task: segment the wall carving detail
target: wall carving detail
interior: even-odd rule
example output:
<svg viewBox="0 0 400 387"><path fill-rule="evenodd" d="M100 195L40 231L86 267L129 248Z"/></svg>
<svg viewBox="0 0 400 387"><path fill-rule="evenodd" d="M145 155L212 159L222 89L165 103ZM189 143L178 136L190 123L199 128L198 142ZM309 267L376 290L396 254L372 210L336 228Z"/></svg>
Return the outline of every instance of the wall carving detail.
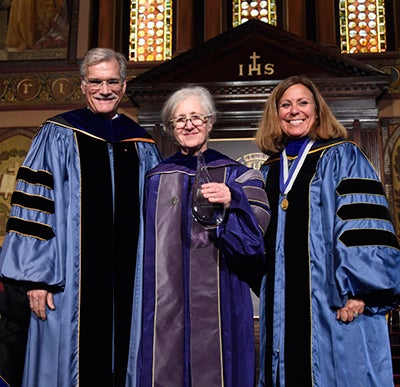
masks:
<svg viewBox="0 0 400 387"><path fill-rule="evenodd" d="M72 109L74 105L83 105L84 99L80 87L80 79L77 68L69 71L43 72L31 73L27 72L0 74L0 109L8 108L14 110L21 107L32 108L45 104L56 107L62 105ZM128 80L133 77L128 70Z"/></svg>
<svg viewBox="0 0 400 387"><path fill-rule="evenodd" d="M75 74L46 73L42 73L35 75L27 73L22 73L1 75L0 82L0 106L5 105L12 105L13 107L27 104L31 105L36 104L50 103L55 105L61 103L80 103L83 101L80 86L79 76Z"/></svg>

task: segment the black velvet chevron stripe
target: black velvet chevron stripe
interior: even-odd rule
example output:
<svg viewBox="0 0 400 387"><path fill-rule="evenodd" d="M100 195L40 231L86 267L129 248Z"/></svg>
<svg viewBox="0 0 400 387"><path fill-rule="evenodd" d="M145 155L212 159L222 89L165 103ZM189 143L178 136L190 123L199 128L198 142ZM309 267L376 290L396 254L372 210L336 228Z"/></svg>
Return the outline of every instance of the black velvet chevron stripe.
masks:
<svg viewBox="0 0 400 387"><path fill-rule="evenodd" d="M375 219L390 220L391 216L388 208L382 205L373 204L365 203L357 203L351 204L344 205L337 211L337 215L343 220L358 219Z"/></svg>
<svg viewBox="0 0 400 387"><path fill-rule="evenodd" d="M54 232L51 227L47 225L21 219L10 217L7 222L6 231L9 232L15 232L23 235L28 236L42 240L49 240L55 236Z"/></svg>
<svg viewBox="0 0 400 387"><path fill-rule="evenodd" d="M30 184L35 185L41 185L46 187L50 189L54 189L54 182L52 174L48 172L44 171L35 171L23 166L21 166L18 171L17 176L17 180L22 180Z"/></svg>
<svg viewBox="0 0 400 387"><path fill-rule="evenodd" d="M366 179L346 179L341 181L337 188L338 195L355 194L366 194L385 195L385 193L382 185L379 181Z"/></svg>
<svg viewBox="0 0 400 387"><path fill-rule="evenodd" d="M399 244L396 235L389 231L384 230L364 229L359 229L355 230L347 230L340 236L339 240L343 242L347 247L362 246L388 246L399 249Z"/></svg>
<svg viewBox="0 0 400 387"><path fill-rule="evenodd" d="M51 214L53 214L55 209L54 205L54 201L49 199L42 196L29 195L23 192L18 191L14 191L11 198L11 205L15 205L30 209L39 211Z"/></svg>

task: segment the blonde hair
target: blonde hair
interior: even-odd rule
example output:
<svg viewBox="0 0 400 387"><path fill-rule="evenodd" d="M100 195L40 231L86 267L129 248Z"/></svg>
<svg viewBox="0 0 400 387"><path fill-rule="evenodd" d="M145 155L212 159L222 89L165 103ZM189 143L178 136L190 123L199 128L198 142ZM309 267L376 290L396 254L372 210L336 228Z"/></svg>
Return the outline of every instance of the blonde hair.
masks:
<svg viewBox="0 0 400 387"><path fill-rule="evenodd" d="M255 140L256 144L265 154L269 155L280 152L283 148L287 139L286 135L282 130L278 116L278 105L283 95L288 88L296 84L302 84L310 90L313 96L317 115L317 120L309 132L309 137L315 140L322 140L341 138L347 138L348 134L345 128L335 117L315 84L309 78L302 76L291 76L282 81L274 88L265 104L263 113L257 131Z"/></svg>

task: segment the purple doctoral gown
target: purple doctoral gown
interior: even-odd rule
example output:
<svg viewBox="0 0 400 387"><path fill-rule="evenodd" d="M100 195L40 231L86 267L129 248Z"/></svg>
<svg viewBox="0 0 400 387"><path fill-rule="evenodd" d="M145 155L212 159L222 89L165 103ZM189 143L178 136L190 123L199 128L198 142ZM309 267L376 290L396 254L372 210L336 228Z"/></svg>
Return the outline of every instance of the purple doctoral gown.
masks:
<svg viewBox="0 0 400 387"><path fill-rule="evenodd" d="M255 379L255 353L252 303L249 285L257 292L264 269L264 255L263 234L269 222L269 208L262 178L259 171L247 167L209 148L204 154L212 180L226 183L232 193L232 202L223 222L217 230L206 230L194 220L191 214L191 189L196 169L196 157L183 155L179 152L163 162L149 173L146 180L146 224L145 235L143 331L140 351L138 373L140 386L187 387L253 387Z"/></svg>

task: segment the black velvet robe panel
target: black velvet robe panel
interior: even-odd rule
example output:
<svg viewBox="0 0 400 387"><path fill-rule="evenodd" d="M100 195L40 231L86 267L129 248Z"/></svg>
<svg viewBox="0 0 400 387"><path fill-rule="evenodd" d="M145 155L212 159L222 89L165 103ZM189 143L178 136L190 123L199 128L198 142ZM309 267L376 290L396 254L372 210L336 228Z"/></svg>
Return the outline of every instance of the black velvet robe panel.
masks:
<svg viewBox="0 0 400 387"><path fill-rule="evenodd" d="M81 231L82 239L80 328L80 385L85 387L98 385L111 386L124 386L130 333L133 289L135 272L137 241L140 215L139 211L138 184L138 159L135 145L132 141L111 144L77 132L77 137L81 161L82 213ZM110 168L109 147L113 147L114 167L112 174ZM113 361L113 352L115 368L114 375L104 370L109 370Z"/></svg>

